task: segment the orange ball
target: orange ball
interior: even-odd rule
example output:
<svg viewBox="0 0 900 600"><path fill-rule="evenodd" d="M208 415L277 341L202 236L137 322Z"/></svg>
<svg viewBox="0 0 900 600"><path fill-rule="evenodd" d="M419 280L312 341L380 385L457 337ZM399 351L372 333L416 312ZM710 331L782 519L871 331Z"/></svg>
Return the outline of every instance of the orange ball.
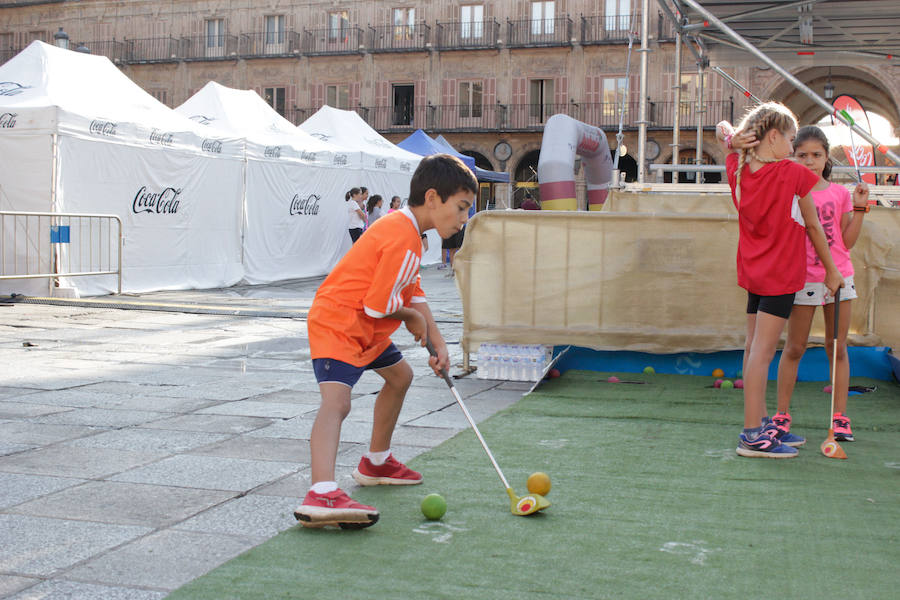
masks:
<svg viewBox="0 0 900 600"><path fill-rule="evenodd" d="M712 376L717 378L721 378L725 375L723 370L719 368L717 368L712 371Z"/></svg>
<svg viewBox="0 0 900 600"><path fill-rule="evenodd" d="M527 488L530 493L542 495L543 496L549 493L551 486L551 481L549 476L543 472L535 472L530 475L527 480Z"/></svg>

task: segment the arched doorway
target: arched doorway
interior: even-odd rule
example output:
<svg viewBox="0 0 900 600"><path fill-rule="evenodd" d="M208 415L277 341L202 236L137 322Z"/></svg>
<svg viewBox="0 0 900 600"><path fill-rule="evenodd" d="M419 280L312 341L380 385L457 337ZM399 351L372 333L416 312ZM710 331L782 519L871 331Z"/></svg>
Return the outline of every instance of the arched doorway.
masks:
<svg viewBox="0 0 900 600"><path fill-rule="evenodd" d="M692 165L696 164L696 149L682 149L679 153L679 164L688 165ZM719 172L705 172L702 179L704 183L721 183L723 174ZM696 172L690 172L680 171L678 175L678 183L695 183ZM710 155L704 152L702 164L709 165L713 165L717 164ZM672 172L664 172L664 182L668 183L672 183ZM671 159L667 162L671 163Z"/></svg>
<svg viewBox="0 0 900 600"><path fill-rule="evenodd" d="M530 193L539 203L540 201L540 194L538 184L537 170L540 154L540 150L533 150L525 154L520 160L514 172L513 196L511 208L519 208L526 192Z"/></svg>
<svg viewBox="0 0 900 600"><path fill-rule="evenodd" d="M480 211L496 206L494 184L488 181L479 181L479 191L476 204L476 210ZM476 167L490 171L494 170L493 164L487 157L477 151L469 150L460 150L459 152L474 159Z"/></svg>

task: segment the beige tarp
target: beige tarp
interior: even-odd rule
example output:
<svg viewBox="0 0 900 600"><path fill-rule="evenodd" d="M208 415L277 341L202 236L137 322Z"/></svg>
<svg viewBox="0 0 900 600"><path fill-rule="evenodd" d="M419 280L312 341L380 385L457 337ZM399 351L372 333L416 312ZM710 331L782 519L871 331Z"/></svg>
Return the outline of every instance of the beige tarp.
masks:
<svg viewBox="0 0 900 600"><path fill-rule="evenodd" d="M658 353L697 352L742 349L744 344L746 293L736 285L737 218L727 194L675 194L613 192L604 212L494 211L478 213L468 226L465 241L455 261L464 314L463 350L472 353L484 342L573 345L605 350L626 350ZM851 330L851 344L900 346L900 210L875 207L867 216L863 231L852 253L860 299L854 302ZM821 316L815 321L812 336L822 336Z"/></svg>

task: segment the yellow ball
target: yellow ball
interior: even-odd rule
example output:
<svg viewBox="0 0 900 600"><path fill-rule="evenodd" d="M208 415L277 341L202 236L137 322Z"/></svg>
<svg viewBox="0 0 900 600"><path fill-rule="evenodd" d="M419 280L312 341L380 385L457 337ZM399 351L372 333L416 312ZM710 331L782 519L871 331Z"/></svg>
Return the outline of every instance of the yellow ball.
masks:
<svg viewBox="0 0 900 600"><path fill-rule="evenodd" d="M550 478L546 473L540 472L535 472L528 477L527 482L527 488L530 493L542 495L543 496L549 493L551 486L551 482Z"/></svg>
<svg viewBox="0 0 900 600"><path fill-rule="evenodd" d="M712 371L712 376L718 378L724 377L724 372L722 369L718 368Z"/></svg>

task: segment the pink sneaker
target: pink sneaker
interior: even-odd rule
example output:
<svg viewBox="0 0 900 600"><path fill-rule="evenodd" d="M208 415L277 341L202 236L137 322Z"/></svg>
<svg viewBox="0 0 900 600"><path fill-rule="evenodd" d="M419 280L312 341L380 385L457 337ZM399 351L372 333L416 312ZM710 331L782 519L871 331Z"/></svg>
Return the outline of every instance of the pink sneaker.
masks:
<svg viewBox="0 0 900 600"><path fill-rule="evenodd" d="M789 413L781 412L777 412L772 419L772 420L778 427L786 432L790 432L791 422L791 417Z"/></svg>
<svg viewBox="0 0 900 600"><path fill-rule="evenodd" d="M294 516L304 527L317 528L328 526L335 526L345 529L361 529L375 524L379 518L379 513L376 508L358 503L353 500L340 489L324 494L317 494L310 490L305 497L303 502L294 512Z"/></svg>
<svg viewBox="0 0 900 600"><path fill-rule="evenodd" d="M393 455L389 455L384 464L375 466L367 457L363 456L357 468L351 475L357 483L363 486L388 485L413 485L422 483L422 475L396 460Z"/></svg>
<svg viewBox="0 0 900 600"><path fill-rule="evenodd" d="M843 414L839 412L833 414L833 427L835 440L840 441L854 441L854 437L850 427L850 419Z"/></svg>

